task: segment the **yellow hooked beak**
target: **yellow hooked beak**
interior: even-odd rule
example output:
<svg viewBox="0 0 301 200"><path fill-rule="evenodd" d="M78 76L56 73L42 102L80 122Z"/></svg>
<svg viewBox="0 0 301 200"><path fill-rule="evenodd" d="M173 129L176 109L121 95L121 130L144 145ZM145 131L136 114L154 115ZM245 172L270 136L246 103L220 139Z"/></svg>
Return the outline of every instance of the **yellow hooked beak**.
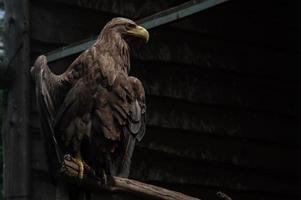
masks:
<svg viewBox="0 0 301 200"><path fill-rule="evenodd" d="M136 25L138 26L135 26L135 27L128 30L127 29L127 34L133 36L144 39L146 43L147 43L149 39L149 35L148 31L144 28L140 26Z"/></svg>

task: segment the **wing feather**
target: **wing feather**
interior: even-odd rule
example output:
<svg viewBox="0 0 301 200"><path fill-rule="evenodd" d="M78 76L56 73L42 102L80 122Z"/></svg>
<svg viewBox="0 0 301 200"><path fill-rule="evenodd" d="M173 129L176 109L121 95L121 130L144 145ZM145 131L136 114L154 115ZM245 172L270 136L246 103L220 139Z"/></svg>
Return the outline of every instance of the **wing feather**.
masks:
<svg viewBox="0 0 301 200"><path fill-rule="evenodd" d="M39 56L35 62L33 67L31 69L31 73L32 77L35 82L35 86L36 100L40 120L41 128L43 135L45 145L45 149L47 153L47 158L49 170L53 178L55 177L58 170L60 166L62 159L62 155L58 147L58 144L55 135L53 127L53 122L55 111L55 102L53 98L53 91L55 90L59 91L61 86L57 83L61 82L58 77L51 73L49 69L47 64L47 60L45 56Z"/></svg>
<svg viewBox="0 0 301 200"><path fill-rule="evenodd" d="M110 171L112 175L117 175L127 177L129 174L130 165L132 156L136 142L141 140L143 138L145 131L145 96L143 87L140 81L133 77L129 77L119 72L110 90L105 88L100 89L96 100L97 104L96 108L99 116L99 126L102 127L105 137L109 140L116 141L109 148L107 151L111 153L114 151L111 158ZM116 149L114 144L120 144Z"/></svg>
<svg viewBox="0 0 301 200"><path fill-rule="evenodd" d="M47 65L47 61L45 56L39 57L31 71L36 83L37 101L42 124L45 131L45 141L52 141L52 144L48 144L48 155L54 155L53 146L57 147L57 138L68 144L75 135L79 143L85 133L91 140L91 148L96 152L88 152L97 160L100 153L105 153L101 156L106 159L109 163L111 175L118 175L126 177L129 175L130 164L136 142L141 141L145 133L145 118L146 112L144 88L139 80L124 73L114 70L114 60L107 58L103 55L95 55L95 49L87 51L78 58L67 70L63 75L57 76L51 73ZM98 60L92 60L98 56Z"/></svg>

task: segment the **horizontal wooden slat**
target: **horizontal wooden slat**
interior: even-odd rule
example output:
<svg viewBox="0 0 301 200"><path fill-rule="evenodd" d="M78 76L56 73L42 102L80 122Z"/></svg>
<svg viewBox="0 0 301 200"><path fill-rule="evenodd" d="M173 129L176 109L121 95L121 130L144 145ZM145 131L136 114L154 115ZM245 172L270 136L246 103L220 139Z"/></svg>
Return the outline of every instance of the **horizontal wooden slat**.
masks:
<svg viewBox="0 0 301 200"><path fill-rule="evenodd" d="M300 149L289 147L285 147L273 144L261 143L258 141L250 141L242 139L232 139L225 137L215 137L202 132L182 131L175 129L167 129L150 126L148 126L146 135L142 142L139 146L151 150L157 150L169 154L210 163L214 163L217 165L230 165L234 167L243 168L250 170L262 171L281 176L294 177L301 177L300 169L301 164L297 163L295 158L291 155L301 153ZM287 166L291 166L288 171Z"/></svg>
<svg viewBox="0 0 301 200"><path fill-rule="evenodd" d="M223 188L245 191L253 191L274 192L280 194L289 194L300 195L300 193L298 185L300 185L300 180L294 179L281 178L273 174L269 175L269 174L258 173L257 171L248 171L230 168L223 165L213 166L215 165L206 165L199 162L191 161L170 155L165 154L159 151L151 151L137 148L135 152L131 175L133 177L145 181L160 181L168 183L191 184L196 184L201 186L199 187L213 186Z"/></svg>
<svg viewBox="0 0 301 200"><path fill-rule="evenodd" d="M251 191L243 191L227 189L222 187L203 187L199 185L187 184L174 184L158 182L153 182L153 181L150 183L157 185L168 188L174 190L189 194L193 196L199 197L205 200L210 200L210 199L214 200L217 199L216 195L217 191L221 191L225 193L231 197L233 199L252 200L256 199L257 200L294 200L296 197L297 199L296 195L273 193L274 192Z"/></svg>
<svg viewBox="0 0 301 200"><path fill-rule="evenodd" d="M131 17L135 19L141 18L160 11L166 9L167 9L185 2L189 0L158 0L156 1L146 0L142 5L140 1L134 0L130 0L126 2L105 0L100 1L96 0L54 0L50 1L44 0L35 0L32 2L39 2L55 4L57 6L68 5L71 7L77 7L85 9L89 9L93 10L102 11L118 15ZM260 6L254 6L254 2L252 0L248 0L240 3L235 2L231 2L213 9L217 10L220 14L224 14L227 10L241 15L246 14L253 16L253 17L261 20L265 20L272 23L294 23L294 20L288 22L288 19L293 19L299 14L298 12L289 12L301 4L296 1L292 1L288 2L284 1L279 1L267 0L261 3ZM287 14L286 16L279 16L277 11L281 10ZM274 8L269 10L269 14L266 14L266 9L270 7L271 3ZM212 16L218 16L215 12ZM265 15L266 17L262 19L261 16Z"/></svg>
<svg viewBox="0 0 301 200"><path fill-rule="evenodd" d="M182 29L186 27L191 30L197 31L201 33L210 34L230 38L236 40L255 43L259 44L264 43L275 48L284 49L291 51L296 51L296 48L289 48L290 44L295 44L298 38L291 28L297 26L296 17L289 12L297 3L293 2L289 3L277 2L262 3L260 7L254 10L252 1L248 1L242 3L232 2L213 8L208 11L196 15L186 20L185 19L175 23L175 27ZM105 3L97 1L77 1L57 0L52 2L60 3L58 5L67 5L71 6L75 9L84 11L84 9L80 9L77 7L89 8L93 10L97 10L108 13L115 16L125 16L137 19L155 13L159 11L184 2L185 1L156 1L146 2L143 7L138 1L133 1L129 2L125 5L121 2L110 1ZM266 14L265 10L269 8L270 4L274 5L273 9L269 9L270 11L268 15ZM277 28L280 22L285 26L281 29ZM285 15L279 16L279 12L288 13ZM241 21L247 21L250 23L241 23ZM282 40L277 39L281 36ZM221 20L225 23L220 23ZM250 37L247 35L253 35Z"/></svg>
<svg viewBox="0 0 301 200"><path fill-rule="evenodd" d="M257 77L282 83L291 83L295 88L297 83L300 88L300 82L296 73L295 70L298 66L298 60L296 55L287 55L274 51L268 51L262 48L252 47L247 46L207 37L204 38L190 33L184 33L176 31L170 31L158 30L151 33L152 38L148 45L142 47L134 48L132 52L133 57L142 61L153 62L175 63L179 65L185 65L185 71L189 65L197 66L200 68L217 69L235 73L238 77L242 76ZM46 43L41 44L34 42L33 51L36 52L45 53L52 48L55 48L57 45ZM158 66L154 66L154 72ZM178 38L184 38L179 41Z"/></svg>
<svg viewBox="0 0 301 200"><path fill-rule="evenodd" d="M198 68L197 66L182 65L178 64L161 62L148 62L135 60L132 64L132 74L142 80L144 86L146 91L149 95L153 95L167 97L182 99L196 103L233 107L237 108L257 110L262 112L267 111L274 113L296 115L299 106L295 97L298 89L286 84L272 80L266 80L261 78L249 77L222 70Z"/></svg>
<svg viewBox="0 0 301 200"><path fill-rule="evenodd" d="M260 75L251 75L247 73L240 73L212 67L218 67L218 64L211 67L200 68L197 66L178 63L139 60L134 59L132 65L133 74L140 78L144 84L147 92L152 95L159 95L184 99L194 102L198 102L208 104L215 104L219 105L240 107L258 110L269 111L275 113L291 114L296 115L300 109L298 102L301 100L298 92L301 86L288 82L285 80L279 81L272 79L267 75L263 77ZM54 67L62 72L64 71L64 67L74 59L73 57L63 65ZM290 77L288 75L282 78L285 79Z"/></svg>
<svg viewBox="0 0 301 200"><path fill-rule="evenodd" d="M294 73L298 66L298 59L297 54L284 54L278 51L273 51L263 46L253 46L246 43L239 43L216 38L209 36L205 36L192 32L187 32L173 29L159 28L152 31L150 41L147 46L142 46L135 51L132 52L134 57L141 60L152 61L161 61L189 65L194 65L203 68L209 68L232 71L242 75L247 74L250 76L255 76L280 81L284 81L296 83L300 83L298 76Z"/></svg>
<svg viewBox="0 0 301 200"><path fill-rule="evenodd" d="M195 184L200 185L197 187L208 187L225 188L233 190L240 190L252 193L252 190L267 192L270 190L277 190L279 194L283 195L287 193L292 194L296 194L298 190L294 186L298 185L297 180L288 180L285 178L279 178L279 176L275 174L265 174L260 171L255 171L247 173L242 168L241 170L230 168L222 164L218 165L209 166L205 163L199 162L193 162L186 159L182 160L177 157L166 155L162 152L161 153L154 151L146 150L142 150L138 147L134 155L134 159L132 167L132 176L137 179L148 181L157 181L165 183L165 182L170 183L170 182L182 184ZM37 188L44 186L49 189L53 187L47 174L44 172L43 176L40 171L36 176L39 180L47 181L42 184L38 182L39 187L34 187ZM45 194L37 192L37 196Z"/></svg>
<svg viewBox="0 0 301 200"><path fill-rule="evenodd" d="M268 112L281 115L296 116L301 109L298 103L301 99L297 94L299 90L297 85L290 84L266 79L259 77L250 77L246 75L242 75L232 72L209 68L198 68L198 66L184 65L171 63L136 60L134 59L132 63L132 75L136 76L143 82L146 92L150 95L167 97L181 99L196 103L221 106L226 107L235 107L232 109L248 109L260 112ZM63 72L68 63L73 62L73 57L67 61L63 61L61 65L56 63L54 69Z"/></svg>
<svg viewBox="0 0 301 200"><path fill-rule="evenodd" d="M253 27L253 24L247 24L243 33L241 33L241 26L235 19L239 16L232 16L232 12L223 14L227 17L229 14L232 18L222 25L228 33L222 30L216 30L212 32L204 33L195 29L203 26L203 30L211 30L210 26L218 23L213 20L219 21L225 16L215 14L213 19L201 16L190 18L183 22L182 21L175 23L180 25L173 28L174 26L161 27L151 32L151 39L147 48L135 52L137 57L152 60L158 60L172 62L177 62L187 64L193 64L208 67L234 70L266 77L273 75L278 80L290 80L299 81L298 76L294 73L298 65L298 58L296 54L287 51L284 56L280 49L286 48L287 40L282 45L273 40L273 44L278 45L274 50L267 45L253 45L255 41L249 42L234 41L229 37L239 38L236 34L240 36L257 40L256 35L253 31L259 31L257 35L261 37L263 41L267 41L270 35L277 38L282 37L287 34L271 29L272 33L267 35L261 33L262 27ZM45 6L39 2L32 5L32 38L49 43L65 45L98 34L103 26L113 15L86 10L76 9L66 6L64 6L57 10L55 6ZM216 37L215 32L219 33L223 33L224 38ZM296 45L295 36L284 37L293 40L294 45ZM266 28L266 25L259 20L257 22ZM199 19L206 21L206 23L199 23ZM230 23L233 27L229 28L226 23ZM95 18L100 19L94 22ZM296 48L288 48L293 50ZM278 31L278 24L276 27Z"/></svg>
<svg viewBox="0 0 301 200"><path fill-rule="evenodd" d="M250 111L220 108L216 107L202 106L195 104L168 98L147 96L148 113L148 117L147 121L149 125L160 126L160 127L204 132L215 135L227 135L233 137L245 138L276 142L277 143L298 146L298 142L300 142L293 139L298 137L299 127L297 124L297 119L283 118L272 114L258 113Z"/></svg>
<svg viewBox="0 0 301 200"><path fill-rule="evenodd" d="M234 166L251 170L253 169L259 171L259 170L284 176L288 176L292 177L296 176L300 177L301 175L299 171L301 165L290 155L300 153L300 149L280 146L278 145L263 143L262 144L257 141L250 141L242 139L237 139L237 140L224 137L216 137L200 132L182 131L171 129L164 129L156 127L148 126L145 138L140 146L152 150L159 150L165 153L178 156L209 163ZM33 158L32 167L35 169L47 171L47 166L46 159L42 137L35 137L33 141L33 150L32 148ZM286 166L290 166L290 170L287 170Z"/></svg>
<svg viewBox="0 0 301 200"><path fill-rule="evenodd" d="M247 139L262 141L287 146L293 146L297 147L299 141L294 139L298 137L298 130L300 129L297 123L298 119L280 116L278 116L273 113L257 112L245 110L222 107L196 104L176 99L154 96L147 96L148 116L147 121L148 125L156 126L164 128L201 132L214 135L225 136L235 138ZM31 127L37 130L39 129L39 122L36 120L32 120Z"/></svg>
<svg viewBox="0 0 301 200"><path fill-rule="evenodd" d="M88 9L105 12L120 16L126 16L134 19L138 19L158 12L172 7L178 5L187 1L188 0L159 0L155 1L149 0L145 0L142 5L141 2L136 0L121 1L101 0L103 1L95 0L54 0L51 2L57 6L68 5L71 7ZM42 0L42 2L48 3L50 2L46 0Z"/></svg>
<svg viewBox="0 0 301 200"><path fill-rule="evenodd" d="M191 18L184 19L178 22L173 23L171 26L184 30L192 30L207 35L214 35L220 38L227 38L232 41L239 41L247 44L251 46L264 46L268 49L277 49L282 52L299 53L301 49L298 47L301 41L297 34L301 31L297 18L301 15L294 9L301 6L297 1L267 1L261 2L260 6L254 6L254 1L248 0L249 1L231 2L198 14ZM280 30L279 28L280 23L282 28ZM280 11L284 15L279 15Z"/></svg>
<svg viewBox="0 0 301 200"><path fill-rule="evenodd" d="M202 104L197 104L194 102L184 101L180 99L170 98L168 89L165 93L163 87L161 92L156 94L156 89L147 89L152 87L151 83L150 85L146 86L147 91L151 91L156 95L147 96L148 114L148 122L150 125L159 126L167 128L177 128L185 130L189 130L205 132L212 134L223 135L229 135L232 137L236 137L248 139L255 139L284 144L289 141L292 145L297 145L299 140L294 140L297 135L298 125L296 124L297 119L277 114L277 111L273 112L261 112L261 111L230 106L219 106L223 103L223 99L220 100L221 104L216 104L214 101L219 101L219 99L210 99L214 103L209 102ZM279 98L273 105L276 108L278 100L280 104L288 105L291 97L285 95L286 93L277 94L277 92L271 93L270 91L266 95L276 94ZM254 96L254 100L260 104L261 99L265 98L258 96L258 93L261 89L254 88L254 95L243 97L238 96L239 100L245 99L247 103L252 102L252 96ZM31 120L31 127L38 129L39 123L36 113ZM246 90L245 94L249 93L253 94L250 89L251 88L243 87ZM184 84L181 88L187 88ZM178 88L174 85L175 90ZM264 89L261 94L265 93ZM177 83L175 79L173 83ZM287 100L287 104L283 103ZM228 92L225 96L230 94ZM163 95L160 97L157 95ZM263 87L259 85L258 87Z"/></svg>
<svg viewBox="0 0 301 200"><path fill-rule="evenodd" d="M181 145L187 146L188 147L181 147L183 148L181 157L186 154L186 156L190 154L191 153L190 158L195 159L193 156L195 156L205 160L208 159L208 155L205 154L209 152L205 150L207 145L207 148L212 145L218 145L218 143L212 144L213 143L206 144L209 140L203 141L199 144L197 144L197 139L200 139L197 137L192 137L194 142L196 142L195 145L190 143L185 140L186 137L178 137L176 136L167 142L169 142L165 147L164 144L164 137L168 137L168 134L167 136L163 135L160 137L160 133L156 133L152 131L149 131L147 136L146 137L146 143L150 142L154 144L148 144L155 150L149 149L145 151L141 154L142 158L138 158L139 162L144 160L143 159L145 156L142 155L148 155L149 159L149 162L154 163L162 163L157 160L160 159L165 160L163 161L169 160L170 155L166 155L167 159L164 155L165 154L171 154L171 156L172 157L176 156L175 159L177 162L184 163L184 167L180 167L181 169L184 168L190 168L191 166L195 166L195 164L190 164L191 160L186 162L182 161L177 158L180 155L177 155L177 151L179 151L179 146L176 145ZM257 155L266 153L268 157L269 153L269 151L267 146L262 146L262 150L258 149L259 148L250 147L250 151L246 150L248 147L247 142L241 143L243 144L238 143L238 148L241 147L241 149L235 149L235 145L226 140L226 144L228 144L234 152L232 155L236 153L236 150L241 156L246 158L251 160L246 161L250 163L253 158L255 162L259 162L259 165L265 163L261 163L260 159L262 155L259 157L255 155ZM44 152L40 150L44 148L40 140L36 140L37 143L34 143L33 146L36 147L33 151L39 154L33 157L33 159L38 158L38 159L45 158ZM178 181L169 178L165 181L164 176L180 177L181 179L181 176L177 175L173 175L169 174L169 170L163 167L159 167L162 171L159 177L163 176L163 180L151 179L149 180L156 181L162 181L166 182L167 181L176 182ZM146 176L153 176L153 173L156 173L158 169L154 170L151 166L151 164L145 164L145 168L149 169L151 171L146 171L140 172L143 174L136 175L135 174L136 178L140 179ZM279 161L283 162L284 165L290 165L289 162L286 162L277 151L281 151L282 149L277 150L276 148L276 151L272 150L272 154L269 155L275 155L274 160L274 164L278 165L276 159L279 158ZM160 138L163 145L163 152L159 147L161 153L158 155L150 153L154 151L156 152L158 148L158 146L156 146L156 141L160 141ZM34 164L33 168L40 170L45 170L46 166L45 164L45 160L41 162L43 163L44 161L44 166L40 164ZM251 175L256 177L258 172L260 177L264 177L266 176L261 174L266 172L265 171L267 170L257 170L255 171L251 170L255 174ZM193 182L189 177L184 177L182 181L182 178L179 183L182 183L191 184L191 180ZM226 161L221 159L222 163L218 164L214 164L214 166L219 165L217 166L228 168L227 166L229 166ZM275 176L275 180L279 180L286 179L282 177L278 178L280 174L276 175L278 173L271 173L273 174L267 176ZM246 180L250 179L248 177L244 177L244 175L245 174L249 174L244 170L243 166L241 169L244 172L241 172L243 175L241 176L243 180L248 179ZM231 184L227 183L224 184L226 185L218 185L214 187L226 187L226 189L230 185L230 189L232 189ZM223 179L221 180L217 180L214 182L206 181L206 184L210 183L214 184L219 183L223 181ZM198 155L198 151L193 151L199 147L200 148L201 154L203 153L203 155ZM138 166L133 165L133 169L137 169L141 168L140 162ZM253 150L254 152L255 157L251 158L251 159L249 154L251 151L251 154ZM199 187L208 187L208 185L203 185L199 182L195 182L194 184L201 184L202 186ZM208 161L207 164L203 161L198 163L200 164L198 165L208 165ZM239 190L244 190L247 188L240 188L241 186L238 187L233 189ZM169 164L176 168L176 165L172 163L174 162L169 162ZM269 162L274 158L270 158L265 162ZM221 148L223 146L220 146L217 148L224 152ZM39 163L39 161L33 160L33 163ZM186 176L187 170L182 173ZM237 158L236 162L239 162L242 161ZM235 174L237 174L236 168L234 168ZM257 181L262 182L261 178L257 180ZM192 148L191 152L188 152L190 148ZM218 169L217 172L220 173L220 169ZM291 182L295 183L296 179ZM166 173L167 171L167 175L162 175ZM147 137L150 137L148 141ZM261 183L265 185L265 182ZM171 147L170 145L175 145ZM174 141L178 140L178 142ZM174 155L170 153L172 152ZM228 153L230 152L226 152L224 153ZM299 166L295 166L296 168ZM203 176L199 179L203 178ZM257 190L256 188L253 190ZM211 173L214 174L214 172ZM187 134L189 133L184 133ZM183 142L182 144L180 143ZM229 150L228 148L227 151ZM266 152L261 152L264 151ZM135 155L137 154L136 152ZM194 160L193 163L195 162ZM42 168L40 167L43 166Z"/></svg>
<svg viewBox="0 0 301 200"><path fill-rule="evenodd" d="M222 163L211 164L207 162L184 158L175 154L171 154L165 151L142 148L138 146L135 152L131 173L133 177L140 180L161 182L164 184L167 183L189 184L200 185L197 187L206 187L225 188L229 190L245 191L251 193L254 191L268 192L275 191L280 195L291 194L299 194L297 187L300 182L294 176L287 177L280 174L267 172L264 170L258 170L240 167L235 167ZM48 189L53 187L50 176L45 169L38 167L40 168L34 168L37 180L42 180L46 183L44 184L37 183L41 186L46 184ZM40 145L41 143L38 141L33 145L38 147L36 150L39 155L32 157L44 160L45 156ZM182 140L188 147L194 144L185 143L184 138L177 138ZM156 136L152 135L151 137L157 142ZM202 144L198 147L202 150ZM42 195L41 193L37 193L37 195ZM211 146L215 144L207 144ZM283 161L280 156L279 159ZM241 154L244 151L240 151ZM32 162L37 162L36 160Z"/></svg>
<svg viewBox="0 0 301 200"><path fill-rule="evenodd" d="M113 16L102 13L95 12L87 10L80 10L65 6L57 7L51 4L47 6L41 3L36 3L31 5L31 22L32 26L31 33L31 38L42 41L57 44L67 44L91 37L99 33L103 27Z"/></svg>

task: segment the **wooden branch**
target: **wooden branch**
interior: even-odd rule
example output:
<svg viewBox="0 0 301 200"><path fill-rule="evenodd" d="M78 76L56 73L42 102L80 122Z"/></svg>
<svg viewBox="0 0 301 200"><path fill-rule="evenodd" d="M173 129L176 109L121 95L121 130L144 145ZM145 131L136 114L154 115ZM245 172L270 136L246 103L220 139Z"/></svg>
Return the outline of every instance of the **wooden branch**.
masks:
<svg viewBox="0 0 301 200"><path fill-rule="evenodd" d="M101 178L95 175L95 171L90 168L85 167L84 171L84 175L83 179L79 179L79 167L75 160L69 155L65 155L64 160L60 173L61 177L70 182L74 184L77 184L89 190L97 192L103 191L116 192L125 192L130 193L144 197L146 197L164 200L199 200L199 198L195 198L187 195L160 187L130 179L126 178L117 177L113 177Z"/></svg>
<svg viewBox="0 0 301 200"><path fill-rule="evenodd" d="M195 197L188 196L179 192L177 192L160 187L133 180L126 178L117 177L113 177L113 183L109 189L112 191L123 191L143 196L147 196L159 199L166 200L198 200L198 198L193 198Z"/></svg>
<svg viewBox="0 0 301 200"><path fill-rule="evenodd" d="M232 200L232 198L226 194L220 191L216 193L217 197L222 200Z"/></svg>

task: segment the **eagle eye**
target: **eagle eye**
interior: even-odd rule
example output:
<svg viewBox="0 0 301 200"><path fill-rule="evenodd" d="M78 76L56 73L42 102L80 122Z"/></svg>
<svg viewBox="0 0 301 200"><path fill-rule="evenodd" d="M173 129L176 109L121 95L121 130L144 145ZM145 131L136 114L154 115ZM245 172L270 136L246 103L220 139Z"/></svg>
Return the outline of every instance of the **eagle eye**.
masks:
<svg viewBox="0 0 301 200"><path fill-rule="evenodd" d="M125 26L127 30L135 28L137 26L135 24L127 23Z"/></svg>

